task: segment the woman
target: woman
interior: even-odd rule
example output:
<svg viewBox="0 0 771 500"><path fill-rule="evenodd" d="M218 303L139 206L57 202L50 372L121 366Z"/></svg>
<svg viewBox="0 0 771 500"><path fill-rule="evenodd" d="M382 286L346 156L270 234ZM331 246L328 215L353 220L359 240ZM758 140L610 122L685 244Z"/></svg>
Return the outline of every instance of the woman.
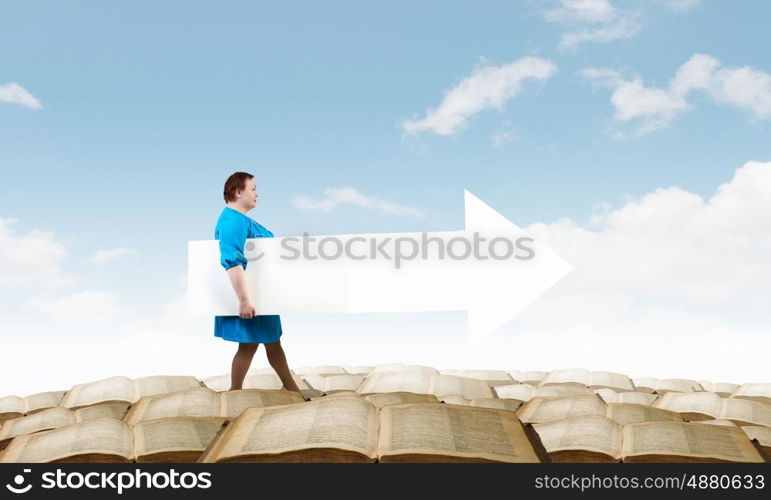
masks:
<svg viewBox="0 0 771 500"><path fill-rule="evenodd" d="M271 232L245 214L255 206L258 197L253 174L242 172L235 172L227 180L224 187L224 197L226 204L217 221L214 238L219 240L221 264L225 269L239 301L239 316L215 316L214 335L228 341L238 342L239 345L232 362L230 390L241 389L246 374L260 342L265 344L268 361L283 383L282 389L301 392L291 375L280 341L282 329L279 315L258 315L249 295L245 277L247 262L243 252L246 238L273 237Z"/></svg>

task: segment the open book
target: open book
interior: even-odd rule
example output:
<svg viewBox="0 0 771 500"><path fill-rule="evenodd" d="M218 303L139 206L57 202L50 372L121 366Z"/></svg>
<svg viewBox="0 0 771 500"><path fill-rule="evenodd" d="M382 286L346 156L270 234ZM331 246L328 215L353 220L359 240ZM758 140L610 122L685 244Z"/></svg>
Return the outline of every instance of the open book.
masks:
<svg viewBox="0 0 771 500"><path fill-rule="evenodd" d="M244 379L242 386L243 389L272 389L277 390L282 388L283 384L278 375L271 369L250 369ZM227 374L209 377L203 379L203 385L218 392L228 391L231 386L231 377L229 373ZM308 383L301 377L293 373L291 374L303 397L316 397L322 395L322 392L310 387Z"/></svg>
<svg viewBox="0 0 771 500"><path fill-rule="evenodd" d="M222 417L178 417L142 423L132 427L120 420L108 417L100 417L50 430L16 437L0 455L0 463L61 463L86 462L195 462L210 443L226 420Z"/></svg>
<svg viewBox="0 0 771 500"><path fill-rule="evenodd" d="M714 383L709 381L703 380L698 381L704 391L716 393L722 397L728 397L736 391L740 386L739 384L731 383Z"/></svg>
<svg viewBox="0 0 771 500"><path fill-rule="evenodd" d="M673 378L665 379L660 379L653 377L644 377L642 378L633 378L632 380L637 390L645 392L662 394L669 391L680 392L686 392L703 391L704 389L697 380Z"/></svg>
<svg viewBox="0 0 771 500"><path fill-rule="evenodd" d="M608 388L597 388L593 390L607 403L632 403L648 405L651 405L660 397L656 394L638 391L621 391L621 392Z"/></svg>
<svg viewBox="0 0 771 500"><path fill-rule="evenodd" d="M766 455L767 461L771 462L771 437L771 427L763 426L756 426L742 426L741 428L749 438L757 441Z"/></svg>
<svg viewBox="0 0 771 500"><path fill-rule="evenodd" d="M537 387L548 374L550 372L537 370L531 371L509 370L507 372L512 379L517 383L528 384Z"/></svg>
<svg viewBox="0 0 771 500"><path fill-rule="evenodd" d="M62 407L48 408L29 415L6 421L0 428L0 450L4 449L14 437L57 428L95 418L104 417L109 417L122 420L130 403L103 403L75 410Z"/></svg>
<svg viewBox="0 0 771 500"><path fill-rule="evenodd" d="M435 396L431 394L422 394L406 392L391 392L389 393L376 393L363 395L364 399L379 407L396 404L415 403L438 403L439 399Z"/></svg>
<svg viewBox="0 0 771 500"><path fill-rule="evenodd" d="M317 390L324 394L330 394L341 391L355 391L361 384L364 379L364 375L338 374L307 374L302 377L312 388Z"/></svg>
<svg viewBox="0 0 771 500"><path fill-rule="evenodd" d="M574 395L594 395L595 391L587 387L579 387L571 385L552 385L545 387L535 387L529 384L523 383L518 384L496 385L491 387L496 396L503 399L514 399L520 401L527 401L535 397L550 397Z"/></svg>
<svg viewBox="0 0 771 500"><path fill-rule="evenodd" d="M457 461L541 462L523 427L514 414L510 411L437 403L413 403L386 405L379 408L361 396L346 394L339 394L300 404L247 409L237 419L225 424L222 431L201 457L199 462L302 462Z"/></svg>
<svg viewBox="0 0 771 500"><path fill-rule="evenodd" d="M65 395L59 406L73 409L105 402L127 402L132 403L137 401L142 397L150 396L189 388L202 386L201 381L192 376L164 376L150 376L134 379L123 376L116 376L73 386Z"/></svg>
<svg viewBox="0 0 771 500"><path fill-rule="evenodd" d="M769 404L771 404L771 383L745 383L740 386L731 394L731 398L748 399Z"/></svg>
<svg viewBox="0 0 771 500"><path fill-rule="evenodd" d="M750 399L734 398L722 398L716 394L707 392L681 393L669 392L660 397L652 406L681 413L686 420L724 419L730 420L740 425L771 425L771 404L765 403Z"/></svg>
<svg viewBox="0 0 771 500"><path fill-rule="evenodd" d="M34 394L24 397L12 395L0 398L0 423L10 419L14 419L22 416L29 415L47 408L58 406L62 398L67 391L49 391Z"/></svg>
<svg viewBox="0 0 771 500"><path fill-rule="evenodd" d="M445 370L440 370L440 374L447 375L453 375L466 378L470 378L485 381L488 385L503 384L511 384L515 382L509 374L505 370L453 369L447 369Z"/></svg>
<svg viewBox="0 0 771 500"><path fill-rule="evenodd" d="M127 424L131 425L152 420L173 417L224 417L228 419L236 418L245 408L288 404L305 401L303 396L297 392L285 390L244 389L240 390L218 392L205 387L198 387L175 392L142 398L135 404L131 406L124 419Z"/></svg>
<svg viewBox="0 0 771 500"><path fill-rule="evenodd" d="M444 375L421 369L411 369L399 372L378 372L374 371L366 377L356 391L361 394L371 393L402 392L408 392L430 394L438 396L450 394L459 395L469 399L476 398L488 398L495 397L488 383L482 380L450 375Z"/></svg>
<svg viewBox="0 0 771 500"><path fill-rule="evenodd" d="M461 396L453 395L446 395L439 398L441 402L451 404L473 406L506 410L511 411L515 411L522 405L521 401L511 399L489 398L468 399Z"/></svg>
<svg viewBox="0 0 771 500"><path fill-rule="evenodd" d="M626 424L645 421L660 420L682 421L683 419L679 413L646 405L631 403L605 403L599 396L595 395L558 397L536 397L521 406L517 411L517 415L523 423L541 423L559 420L577 416L598 415L609 418L620 424Z"/></svg>
<svg viewBox="0 0 771 500"><path fill-rule="evenodd" d="M552 385L574 385L580 387L584 387L595 388L604 387L628 391L634 391L635 387L630 378L622 374L604 371L590 371L583 368L573 368L571 369L561 369L553 370L547 374L541 382L539 387L546 387Z"/></svg>
<svg viewBox="0 0 771 500"><path fill-rule="evenodd" d="M745 433L737 427L662 420L640 422L621 425L612 419L601 415L584 415L549 422L532 424L553 462L764 462L764 458Z"/></svg>

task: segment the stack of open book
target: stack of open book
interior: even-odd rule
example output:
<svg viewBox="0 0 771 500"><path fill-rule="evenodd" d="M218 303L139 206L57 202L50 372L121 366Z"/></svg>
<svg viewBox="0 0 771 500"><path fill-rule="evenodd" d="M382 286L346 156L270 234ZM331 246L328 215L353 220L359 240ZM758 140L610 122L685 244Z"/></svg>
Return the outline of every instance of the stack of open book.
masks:
<svg viewBox="0 0 771 500"><path fill-rule="evenodd" d="M250 370L242 390L229 391L229 374L201 379L190 376L152 376L135 379L119 376L76 385L70 389L29 395L0 397L0 462L479 462L771 462L771 383L738 384L678 379L629 378L625 375L579 368L522 372L514 370L438 370L432 367L395 364L372 366L327 366L299 368L292 372L302 393L281 390L282 383L271 369Z"/></svg>

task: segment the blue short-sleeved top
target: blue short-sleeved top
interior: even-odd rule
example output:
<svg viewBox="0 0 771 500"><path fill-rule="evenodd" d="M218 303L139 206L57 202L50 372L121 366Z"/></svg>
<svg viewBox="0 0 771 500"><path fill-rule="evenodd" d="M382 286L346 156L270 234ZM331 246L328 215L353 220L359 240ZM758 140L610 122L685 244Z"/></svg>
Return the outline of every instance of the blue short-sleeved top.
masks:
<svg viewBox="0 0 771 500"><path fill-rule="evenodd" d="M217 221L214 233L214 239L219 240L220 256L220 262L225 271L240 264L246 271L248 261L243 252L246 238L273 237L273 233L246 215L226 205L222 211ZM237 316L215 316L214 335L230 341L242 343L272 343L278 341L282 334L280 315L257 315L250 319L244 319Z"/></svg>

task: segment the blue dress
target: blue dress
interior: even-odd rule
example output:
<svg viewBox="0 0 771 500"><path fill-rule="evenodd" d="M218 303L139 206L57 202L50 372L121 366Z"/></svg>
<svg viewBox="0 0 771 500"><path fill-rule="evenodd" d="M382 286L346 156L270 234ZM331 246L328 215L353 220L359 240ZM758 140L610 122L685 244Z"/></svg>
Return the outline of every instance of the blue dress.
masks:
<svg viewBox="0 0 771 500"><path fill-rule="evenodd" d="M244 255L244 247L246 238L267 237L273 237L272 233L254 220L237 210L226 206L219 216L213 237L219 241L221 264L226 270L240 264L246 271L247 259ZM273 343L279 340L282 334L282 329L279 315L257 315L250 319L245 319L237 316L215 316L214 329L214 335L225 340L243 343Z"/></svg>

